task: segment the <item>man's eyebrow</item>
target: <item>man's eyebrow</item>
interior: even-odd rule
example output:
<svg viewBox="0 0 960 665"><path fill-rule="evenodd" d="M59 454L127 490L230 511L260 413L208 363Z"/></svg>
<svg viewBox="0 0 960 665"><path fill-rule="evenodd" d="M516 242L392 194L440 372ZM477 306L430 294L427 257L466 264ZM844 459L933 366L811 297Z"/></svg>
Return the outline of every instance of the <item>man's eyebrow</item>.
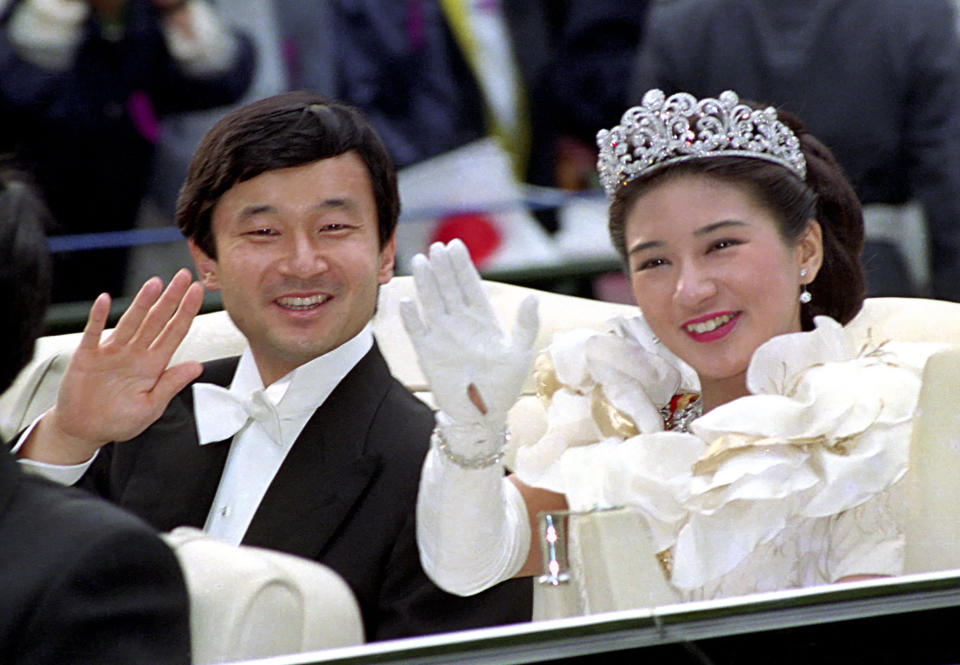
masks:
<svg viewBox="0 0 960 665"><path fill-rule="evenodd" d="M270 204L251 204L243 207L238 215L238 219L241 221L261 214L277 212L277 208Z"/></svg>
<svg viewBox="0 0 960 665"><path fill-rule="evenodd" d="M263 214L272 214L278 212L278 208L272 204L263 203L261 204L250 204L241 209L238 218L242 221ZM351 199L346 197L332 197L315 203L312 207L316 210L323 210L347 208L353 207L353 203Z"/></svg>
<svg viewBox="0 0 960 665"><path fill-rule="evenodd" d="M345 208L353 207L353 200L346 197L332 197L324 200L316 204L314 207L318 209Z"/></svg>

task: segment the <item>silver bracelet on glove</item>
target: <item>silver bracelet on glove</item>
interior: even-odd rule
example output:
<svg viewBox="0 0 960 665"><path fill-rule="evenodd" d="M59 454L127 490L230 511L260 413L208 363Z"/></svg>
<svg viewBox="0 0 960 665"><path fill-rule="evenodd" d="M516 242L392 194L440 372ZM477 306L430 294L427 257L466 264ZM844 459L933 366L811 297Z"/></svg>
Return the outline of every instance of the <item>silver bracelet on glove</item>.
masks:
<svg viewBox="0 0 960 665"><path fill-rule="evenodd" d="M451 461L462 468L471 469L483 469L500 463L504 455L504 451L509 440L509 433L505 428L502 435L503 441L498 451L490 454L473 457L466 457L451 450L445 437L438 424L433 430L431 438L432 443Z"/></svg>

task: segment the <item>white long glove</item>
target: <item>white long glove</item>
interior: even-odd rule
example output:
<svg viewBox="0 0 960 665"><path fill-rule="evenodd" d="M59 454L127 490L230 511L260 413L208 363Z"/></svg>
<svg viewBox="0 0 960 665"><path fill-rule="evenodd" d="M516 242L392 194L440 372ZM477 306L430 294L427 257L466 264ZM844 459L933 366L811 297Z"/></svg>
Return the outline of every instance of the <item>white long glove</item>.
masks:
<svg viewBox="0 0 960 665"><path fill-rule="evenodd" d="M434 243L429 250L429 260L422 255L415 256L412 263L414 279L423 312L421 320L412 301L401 302L401 316L443 417L440 422L451 453L466 459L480 459L496 453L503 446L503 432L509 410L517 400L531 368L533 343L538 330L537 301L532 295L521 304L512 337L508 338L502 329L483 289L466 247L459 239L448 244ZM485 413L469 397L473 389L482 402Z"/></svg>
<svg viewBox="0 0 960 665"><path fill-rule="evenodd" d="M521 304L513 336L509 340L498 323L464 244L456 239L446 246L436 242L429 250L429 259L419 254L413 261L414 278L424 315L421 320L412 301L401 302L401 315L440 409L436 418L447 449L442 452L432 445L424 464L417 503L417 534L421 560L426 572L442 589L462 595L474 594L516 574L526 559L530 545L530 531L525 504L516 487L505 478L498 458L503 446L507 412L519 396L532 362L532 347L538 328L536 299L531 297ZM485 413L475 402L481 401Z"/></svg>

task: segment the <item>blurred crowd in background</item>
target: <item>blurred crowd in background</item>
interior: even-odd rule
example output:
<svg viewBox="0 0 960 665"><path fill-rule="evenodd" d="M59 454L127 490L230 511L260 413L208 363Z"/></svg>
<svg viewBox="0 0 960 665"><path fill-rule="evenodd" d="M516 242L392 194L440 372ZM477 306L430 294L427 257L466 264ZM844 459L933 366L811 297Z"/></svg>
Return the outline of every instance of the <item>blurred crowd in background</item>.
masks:
<svg viewBox="0 0 960 665"><path fill-rule="evenodd" d="M870 295L927 296L960 301L960 56L953 0L410 0L0 0L0 148L34 174L58 222L50 239L55 253L54 302L89 301L102 291L127 296L152 273L167 278L190 260L172 224L176 198L195 146L206 129L230 107L285 90L311 89L362 108L380 133L399 169L403 213L398 234L398 268L433 240L462 237L482 271L496 278L536 274L558 285L579 266L590 279L590 295L613 300L627 297L607 276L618 269L606 235L605 204L595 177L595 132L618 122L624 110L652 87L707 96L729 88L748 98L794 111L834 150L865 204L868 240L865 257Z"/></svg>

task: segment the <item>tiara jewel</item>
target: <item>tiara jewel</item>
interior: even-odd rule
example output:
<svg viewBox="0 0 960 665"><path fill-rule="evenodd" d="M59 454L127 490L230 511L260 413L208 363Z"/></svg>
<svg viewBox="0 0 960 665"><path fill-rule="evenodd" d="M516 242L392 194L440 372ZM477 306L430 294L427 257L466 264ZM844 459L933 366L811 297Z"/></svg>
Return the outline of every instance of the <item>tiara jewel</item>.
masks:
<svg viewBox="0 0 960 665"><path fill-rule="evenodd" d="M755 109L741 103L737 94L729 89L715 98L697 99L689 93L677 93L667 97L658 88L645 92L641 105L630 108L622 116L621 123L609 130L600 130L597 135L599 178L606 193L610 198L619 187L642 175L672 163L714 156L738 156L762 159L784 166L803 180L806 175L806 163L794 131L778 120L775 108Z"/></svg>

